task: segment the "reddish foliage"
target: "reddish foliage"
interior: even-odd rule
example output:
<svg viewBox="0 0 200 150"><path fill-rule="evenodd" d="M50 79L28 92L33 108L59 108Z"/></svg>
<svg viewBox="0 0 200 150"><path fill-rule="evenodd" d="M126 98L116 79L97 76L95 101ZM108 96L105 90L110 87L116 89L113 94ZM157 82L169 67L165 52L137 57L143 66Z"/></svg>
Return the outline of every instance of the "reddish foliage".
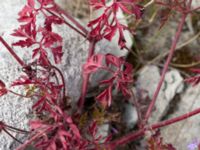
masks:
<svg viewBox="0 0 200 150"><path fill-rule="evenodd" d="M163 138L162 138L159 130L155 131L155 133L151 135L151 136L148 140L148 150L177 150L170 144L164 144L163 142Z"/></svg>
<svg viewBox="0 0 200 150"><path fill-rule="evenodd" d="M136 19L140 19L142 15L142 6L138 5L136 0L124 0L116 1L114 0L112 4L109 6L107 6L104 0L89 0L90 4L93 8L98 9L103 8L104 10L103 14L97 18L89 22L88 27L92 27L91 28L90 36L99 40L103 38L105 38L110 41L111 41L114 36L118 31L119 35L118 45L122 48L126 47L125 42L126 44L126 42L123 31L128 29L127 28L127 27L120 23L118 19L117 18L117 12L120 10L129 15L135 15L136 17Z"/></svg>
<svg viewBox="0 0 200 150"><path fill-rule="evenodd" d="M73 123L71 117L68 116L61 111L58 114L59 117L55 120L57 121L52 123L48 122L43 122L40 120L36 120L30 121L30 126L32 130L32 134L30 138L31 139L25 142L29 143L29 144L33 142L36 148L41 149L50 149L54 150L61 149L81 149L86 145L86 141L83 140L81 136L79 131L75 124ZM35 137L33 141L31 138L31 137ZM42 134L41 133L42 131L46 131Z"/></svg>
<svg viewBox="0 0 200 150"><path fill-rule="evenodd" d="M56 11L56 7L53 4L55 3L51 0L39 0L38 2L40 3L41 7L38 9L34 8L35 4L34 0L29 0L27 5L19 12L19 16L18 21L24 24L17 29L13 31L15 32L11 35L22 38L24 39L17 42L13 43L13 46L28 47L35 45L38 47L34 49L32 57L35 58L38 54L39 56L38 62L45 66L51 65L48 56L47 50L49 50L50 49L53 54L55 63L60 63L63 54L62 49L62 37L56 33L52 31L52 25L55 24L62 24L63 20L57 17L50 14L48 14L48 16L46 11L50 9ZM44 26L41 26L37 27L37 15L41 12L45 17Z"/></svg>
<svg viewBox="0 0 200 150"><path fill-rule="evenodd" d="M109 78L111 79L104 80L99 83L102 85L108 85L108 87L99 95L95 98L98 100L105 106L109 106L111 105L112 97L112 91L115 86L117 90L122 92L125 97L129 97L131 95L129 89L129 85L133 83L132 74L133 72L132 65L126 62L125 61L123 58L119 57L119 58L111 54L107 54L104 56L101 54L96 54L98 55L94 55L87 61L88 62L84 65L83 70L85 74L96 72L98 69L107 71L113 75ZM103 62L105 59L105 63Z"/></svg>
<svg viewBox="0 0 200 150"><path fill-rule="evenodd" d="M19 13L18 21L21 23L20 27L13 32L13 36L20 38L17 42L13 43L13 46L27 47L32 48L32 62L28 65L22 65L26 75L22 75L20 78L13 82L12 86L24 86L27 90L27 95L35 99L35 103L32 107L36 115L36 119L30 121L31 132L28 140L18 148L19 150L31 145L36 149L55 150L61 149L66 150L91 150L104 149L108 142L112 147L111 135L104 139L100 134L98 137L98 126L95 120L90 120L88 125L84 128L85 133L79 130L79 123L75 122L80 118L80 113L77 114L63 106L65 103L69 104L65 91L65 83L63 74L57 67L53 66L49 57L50 51L56 64L61 62L63 54L62 48L63 40L61 36L52 30L52 25L68 24L63 16L69 19L78 28L86 34L88 30L84 30L81 25L70 17L60 9L58 7L53 0L27 0L27 3ZM133 70L132 65L128 63L121 57L117 57L111 54L96 54L93 48L97 42L104 38L111 41L116 33L119 33L118 45L122 48L126 48L126 41L124 35L124 31L128 29L125 25L121 24L117 18L117 13L120 11L128 15L134 15L136 19L141 19L143 7L139 4L140 0L113 0L111 4L107 5L105 0L89 0L89 4L96 10L103 9L103 13L97 18L89 22L88 25L91 29L87 38L92 46L89 50L89 56L83 68L83 75L85 75L85 80L91 74L100 70L107 71L111 76L99 83L104 89L96 98L104 107L111 106L112 102L112 94L113 90L120 91L126 97L130 97L131 93L128 86L133 84L133 80L132 76ZM186 1L169 0L168 4L160 1L156 1L157 4L167 6L167 10L162 21L162 26L166 22L171 11L174 10L181 12L186 16L187 11L189 11ZM155 131L148 139L148 150L176 150L171 144L164 144L159 131ZM19 131L24 133L28 132L11 127L0 121L0 131L4 131L14 139L21 143L6 130ZM0 79L0 97L8 92L4 83ZM185 80L195 85L200 82L199 75ZM38 25L37 15L41 13L44 17L44 22ZM145 133L141 132L146 128L141 128L136 135L132 134L134 139ZM120 140L113 143L126 143L127 141ZM193 71L200 74L199 69ZM124 138L130 140L130 135ZM72 28L78 32L78 29ZM39 4L39 8L35 5ZM183 16L183 23L185 18Z"/></svg>
<svg viewBox="0 0 200 150"><path fill-rule="evenodd" d="M184 80L187 82L191 84L193 85L191 86L195 86L200 83L200 74L199 76L200 72L200 69L191 69L192 72L197 74L199 74L193 77L190 77Z"/></svg>

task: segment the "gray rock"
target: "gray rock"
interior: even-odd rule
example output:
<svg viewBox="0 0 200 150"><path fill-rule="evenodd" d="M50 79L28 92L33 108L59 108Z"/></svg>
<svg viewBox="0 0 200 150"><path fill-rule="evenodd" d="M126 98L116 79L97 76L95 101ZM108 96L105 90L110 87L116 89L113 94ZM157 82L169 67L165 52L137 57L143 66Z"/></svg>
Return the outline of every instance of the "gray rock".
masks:
<svg viewBox="0 0 200 150"><path fill-rule="evenodd" d="M132 129L136 124L138 120L138 118L137 114L136 109L132 104L126 103L125 105L124 103L124 108L125 112L123 114L123 122L127 125L125 126L129 129Z"/></svg>
<svg viewBox="0 0 200 150"><path fill-rule="evenodd" d="M200 7L200 1L198 0L192 0L192 7L195 8Z"/></svg>
<svg viewBox="0 0 200 150"><path fill-rule="evenodd" d="M180 75L180 73L176 70L171 70L166 73L165 79L158 96L158 98L155 105L156 110L155 111L154 110L150 119L150 122L155 122L160 120L166 112L168 109L169 104L175 95L183 90L183 79ZM158 67L156 66L146 66L140 74L137 83L137 87L138 89L142 89L146 91L148 91L150 99L151 98L152 98L155 91L157 87L158 83L160 79L160 72Z"/></svg>
<svg viewBox="0 0 200 150"><path fill-rule="evenodd" d="M200 129L200 115L198 114L190 118L174 124L170 125L162 129L162 135L165 141L169 143L172 143L177 149L178 150L186 150L188 145L192 143L193 143L194 140L196 140L200 141L199 133ZM195 87L191 87L191 85L185 92L181 94L181 100L178 105L178 107L175 112L171 115L170 114L169 118L173 118L182 115L198 108L200 108L200 85L199 85Z"/></svg>

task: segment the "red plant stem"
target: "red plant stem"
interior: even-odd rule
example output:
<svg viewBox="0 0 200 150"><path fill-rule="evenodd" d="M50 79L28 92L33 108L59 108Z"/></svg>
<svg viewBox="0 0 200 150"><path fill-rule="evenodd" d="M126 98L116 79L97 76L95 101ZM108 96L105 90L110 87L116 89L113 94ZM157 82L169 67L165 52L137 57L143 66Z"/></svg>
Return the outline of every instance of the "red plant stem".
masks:
<svg viewBox="0 0 200 150"><path fill-rule="evenodd" d="M26 96L15 92L11 90L9 90L7 91L17 96L25 98L30 98L30 96Z"/></svg>
<svg viewBox="0 0 200 150"><path fill-rule="evenodd" d="M132 101L133 105L135 106L138 118L138 126L142 128L143 127L142 122L142 118L140 106L135 95L134 94L133 90L130 90Z"/></svg>
<svg viewBox="0 0 200 150"><path fill-rule="evenodd" d="M190 10L186 13L191 13L198 10L199 8L200 10L200 6L198 7Z"/></svg>
<svg viewBox="0 0 200 150"><path fill-rule="evenodd" d="M79 99L78 105L80 109L81 110L82 110L84 103L87 91L89 78L90 78L90 74L83 74L83 78L82 89L80 100ZM88 60L94 53L96 44L96 40L91 40L89 46Z"/></svg>
<svg viewBox="0 0 200 150"><path fill-rule="evenodd" d="M81 35L85 38L87 38L87 35L84 33L80 31L75 27L69 23L65 20L63 20L65 24L75 31ZM55 16L59 18L61 18L59 16L52 12L51 11L51 10L46 9L46 11Z"/></svg>
<svg viewBox="0 0 200 150"><path fill-rule="evenodd" d="M87 35L88 33L87 29L84 27L77 21L72 17L65 11L60 7L56 4L54 5L58 8L58 12L59 11L67 18L77 27L84 33Z"/></svg>
<svg viewBox="0 0 200 150"><path fill-rule="evenodd" d="M143 129L141 129L133 133L128 134L123 137L112 142L108 144L108 147L112 149L113 149L117 146L119 145L123 145L128 143L144 135L146 130L152 130L160 128L168 125L173 124L188 118L192 116L196 115L200 113L200 108L198 108L190 112L180 116L170 119L160 122L154 124L147 127Z"/></svg>
<svg viewBox="0 0 200 150"><path fill-rule="evenodd" d="M45 135L45 134L47 131L52 129L52 127L48 127L50 128L47 128L41 131L33 136L24 143L17 148L15 149L18 150L23 150L27 147L26 146L30 144L36 139L43 135Z"/></svg>
<svg viewBox="0 0 200 150"><path fill-rule="evenodd" d="M22 67L26 66L24 62L25 61L22 61L19 57L8 44L2 37L3 36L0 36L0 40L1 42L7 49L10 53Z"/></svg>
<svg viewBox="0 0 200 150"><path fill-rule="evenodd" d="M187 16L187 14L183 14L180 22L178 26L178 30L177 31L174 39L171 46L170 50L169 50L170 52L167 59L162 72L161 78L159 82L155 92L153 96L152 100L149 106L145 116L145 122L147 122L152 112L152 110L155 104L160 90L165 77L165 75L168 69L168 67L170 63L173 56L174 52L176 48L177 43L180 37L183 26L184 26L185 20Z"/></svg>
<svg viewBox="0 0 200 150"><path fill-rule="evenodd" d="M60 70L61 69L59 69L55 66L50 66L57 71L61 77L62 82L63 86L63 96L64 98L67 94L66 90L66 86L63 74L62 73Z"/></svg>

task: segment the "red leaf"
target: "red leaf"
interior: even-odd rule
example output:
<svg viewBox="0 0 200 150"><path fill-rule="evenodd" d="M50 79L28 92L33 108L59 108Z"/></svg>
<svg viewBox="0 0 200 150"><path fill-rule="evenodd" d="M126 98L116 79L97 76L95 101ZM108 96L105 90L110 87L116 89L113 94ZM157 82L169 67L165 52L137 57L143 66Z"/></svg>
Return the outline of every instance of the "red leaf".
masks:
<svg viewBox="0 0 200 150"><path fill-rule="evenodd" d="M36 58L35 57L39 52L40 48L37 48L33 50L32 58Z"/></svg>
<svg viewBox="0 0 200 150"><path fill-rule="evenodd" d="M76 138L80 139L81 137L79 130L76 125L72 124L70 124L70 127L73 133L76 137Z"/></svg>
<svg viewBox="0 0 200 150"><path fill-rule="evenodd" d="M28 39L24 40L19 40L18 42L11 44L14 46L19 46L23 48L24 47L29 47L33 45L34 43L31 39Z"/></svg>
<svg viewBox="0 0 200 150"><path fill-rule="evenodd" d="M148 150L177 150L170 144L166 144L163 142L163 138L162 138L159 130L155 131L155 133L151 135L151 136L148 140Z"/></svg>
<svg viewBox="0 0 200 150"><path fill-rule="evenodd" d="M0 82L0 96L2 96L6 94L8 92L4 83L1 79Z"/></svg>
<svg viewBox="0 0 200 150"><path fill-rule="evenodd" d="M57 46L59 47L51 48L54 58L55 63L60 63L63 55L62 48L62 46Z"/></svg>
<svg viewBox="0 0 200 150"><path fill-rule="evenodd" d="M191 84L193 85L191 86L195 86L199 84L200 82L200 75L199 75L185 79L185 81Z"/></svg>
<svg viewBox="0 0 200 150"><path fill-rule="evenodd" d="M63 22L64 21L59 18L54 16L49 16L47 17L46 17L45 21L44 25L45 23L45 27L47 31L52 31L52 24L62 24Z"/></svg>
<svg viewBox="0 0 200 150"><path fill-rule="evenodd" d="M185 78L185 81L191 84L193 85L191 86L195 86L199 84L200 82L200 69L194 68L193 68L189 70L193 71L191 72L198 74L196 76L187 78L186 80Z"/></svg>
<svg viewBox="0 0 200 150"><path fill-rule="evenodd" d="M115 35L117 30L117 26L113 26L115 27L110 27L110 32L105 35L104 38L105 38L110 41L111 41L114 36ZM106 31L105 30L105 32L106 32Z"/></svg>
<svg viewBox="0 0 200 150"><path fill-rule="evenodd" d="M15 29L14 31L15 32L11 34L12 36L21 37L25 37L24 33L22 31L20 27L19 29Z"/></svg>
<svg viewBox="0 0 200 150"><path fill-rule="evenodd" d="M122 50L126 45L125 46L126 43L126 39L125 41L124 33L123 32L126 27L124 25L120 24L118 24L119 37L118 44L121 48Z"/></svg>
<svg viewBox="0 0 200 150"><path fill-rule="evenodd" d="M67 142L66 137L62 136L59 135L59 139L62 145L64 150L67 149L65 150L69 149L67 147L67 145L69 145ZM70 138L71 138L71 137L70 136Z"/></svg>
<svg viewBox="0 0 200 150"><path fill-rule="evenodd" d="M91 125L90 123L89 129L89 133L94 137L96 136L97 128L97 122L95 121L93 121Z"/></svg>
<svg viewBox="0 0 200 150"><path fill-rule="evenodd" d="M61 136L71 137L72 135L68 132L65 130L60 129L58 132L58 135Z"/></svg>
<svg viewBox="0 0 200 150"><path fill-rule="evenodd" d="M28 5L33 8L34 8L35 3L34 0L28 0Z"/></svg>
<svg viewBox="0 0 200 150"><path fill-rule="evenodd" d="M108 107L111 105L112 97L112 86L110 86L106 89L100 94L95 98L99 101L100 101L101 104L105 107L109 106Z"/></svg>
<svg viewBox="0 0 200 150"><path fill-rule="evenodd" d="M112 84L115 79L115 77L112 77L112 78L105 80L100 81L100 84Z"/></svg>
<svg viewBox="0 0 200 150"><path fill-rule="evenodd" d="M26 16L31 13L34 9L26 5L23 7L23 9L17 14L21 17Z"/></svg>
<svg viewBox="0 0 200 150"><path fill-rule="evenodd" d="M43 42L45 47L48 48L52 46L53 44L57 43L62 44L62 37L56 33L43 30L43 35L45 38L44 37L44 42Z"/></svg>
<svg viewBox="0 0 200 150"><path fill-rule="evenodd" d="M101 16L93 20L88 23L88 27L90 27L102 21L103 20L103 16Z"/></svg>
<svg viewBox="0 0 200 150"><path fill-rule="evenodd" d="M119 58L115 56L112 54L106 54L106 63L108 67L110 64L116 66L116 67L120 67L121 65L121 58Z"/></svg>
<svg viewBox="0 0 200 150"><path fill-rule="evenodd" d="M120 3L118 4L119 6L122 10L123 11L128 14L134 14L136 18L136 19L140 19L142 15L143 7L139 5L132 3L134 2L129 2L129 5L127 6L123 5L125 4ZM128 6L132 8L130 9L128 9Z"/></svg>
<svg viewBox="0 0 200 150"><path fill-rule="evenodd" d="M49 145L47 150L57 150L57 147L54 140L52 140L52 141Z"/></svg>
<svg viewBox="0 0 200 150"><path fill-rule="evenodd" d="M86 63L86 64L83 65L83 69L84 73L88 74L89 73L95 72L102 67L102 64L104 56L103 54L99 54L95 55L92 55L94 56L90 57Z"/></svg>
<svg viewBox="0 0 200 150"><path fill-rule="evenodd" d="M50 64L50 62L47 56L47 52L43 49L40 49L40 55L38 61L41 65L45 66L49 66Z"/></svg>
<svg viewBox="0 0 200 150"><path fill-rule="evenodd" d="M12 86L16 86L23 85L31 84L35 83L33 82L29 79L30 78L24 75L21 75L23 76L19 76L21 77L15 81L10 85Z"/></svg>
<svg viewBox="0 0 200 150"><path fill-rule="evenodd" d="M54 0L38 0L41 4L46 6L47 5L54 4Z"/></svg>
<svg viewBox="0 0 200 150"><path fill-rule="evenodd" d="M131 92L130 91L125 85L121 84L119 84L118 89L119 90L121 90L123 95L125 96L123 97L130 97L131 96Z"/></svg>
<svg viewBox="0 0 200 150"><path fill-rule="evenodd" d="M37 101L32 107L32 109L36 110L39 106L40 105L45 103L46 99L45 97L42 97L38 100Z"/></svg>
<svg viewBox="0 0 200 150"><path fill-rule="evenodd" d="M105 0L89 0L89 4L96 9L101 9L99 8L105 7L106 3Z"/></svg>
<svg viewBox="0 0 200 150"><path fill-rule="evenodd" d="M31 120L30 122L29 120L29 125L31 128L31 130L36 130L43 127L46 127L46 125L44 125L44 123L40 120Z"/></svg>
<svg viewBox="0 0 200 150"><path fill-rule="evenodd" d="M130 75L131 76L133 72L133 68L132 64L128 63L125 62L124 65L125 67L124 74Z"/></svg>

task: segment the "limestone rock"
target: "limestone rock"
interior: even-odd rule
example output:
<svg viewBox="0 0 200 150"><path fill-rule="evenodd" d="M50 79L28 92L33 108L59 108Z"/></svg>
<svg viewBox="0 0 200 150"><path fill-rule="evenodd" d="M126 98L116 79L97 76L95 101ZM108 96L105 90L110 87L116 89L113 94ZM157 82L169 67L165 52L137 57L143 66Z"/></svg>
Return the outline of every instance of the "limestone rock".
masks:
<svg viewBox="0 0 200 150"><path fill-rule="evenodd" d="M123 105L125 112L123 114L123 122L127 125L125 126L129 129L132 129L136 124L138 120L138 118L137 114L136 109L132 104L126 103L125 105L124 103L124 107Z"/></svg>
<svg viewBox="0 0 200 150"><path fill-rule="evenodd" d="M163 128L162 132L162 136L163 136L165 141L169 143L172 143L177 149L178 150L183 150L187 149L187 146L193 142L196 138L199 142L200 140L199 134L200 128L200 115L198 114L188 119L176 123ZM200 85L199 85L195 87L188 87L188 89L183 93L182 93L180 98L181 100L178 105L178 107L174 114L170 115L169 118L173 118L182 115L198 108L200 108Z"/></svg>
<svg viewBox="0 0 200 150"><path fill-rule="evenodd" d="M192 7L195 8L200 7L200 1L198 0L192 0Z"/></svg>
<svg viewBox="0 0 200 150"><path fill-rule="evenodd" d="M180 75L180 73L176 70L171 70L166 73L165 79L162 86L158 96L158 98L155 105L155 111L153 111L152 116L150 119L150 122L155 122L161 119L168 109L169 104L175 95L183 90L183 79ZM152 98L155 91L157 87L158 83L160 79L160 72L158 67L156 66L146 66L140 74L137 83L137 87L138 89L142 89L146 91L148 91L150 99L151 98Z"/></svg>

